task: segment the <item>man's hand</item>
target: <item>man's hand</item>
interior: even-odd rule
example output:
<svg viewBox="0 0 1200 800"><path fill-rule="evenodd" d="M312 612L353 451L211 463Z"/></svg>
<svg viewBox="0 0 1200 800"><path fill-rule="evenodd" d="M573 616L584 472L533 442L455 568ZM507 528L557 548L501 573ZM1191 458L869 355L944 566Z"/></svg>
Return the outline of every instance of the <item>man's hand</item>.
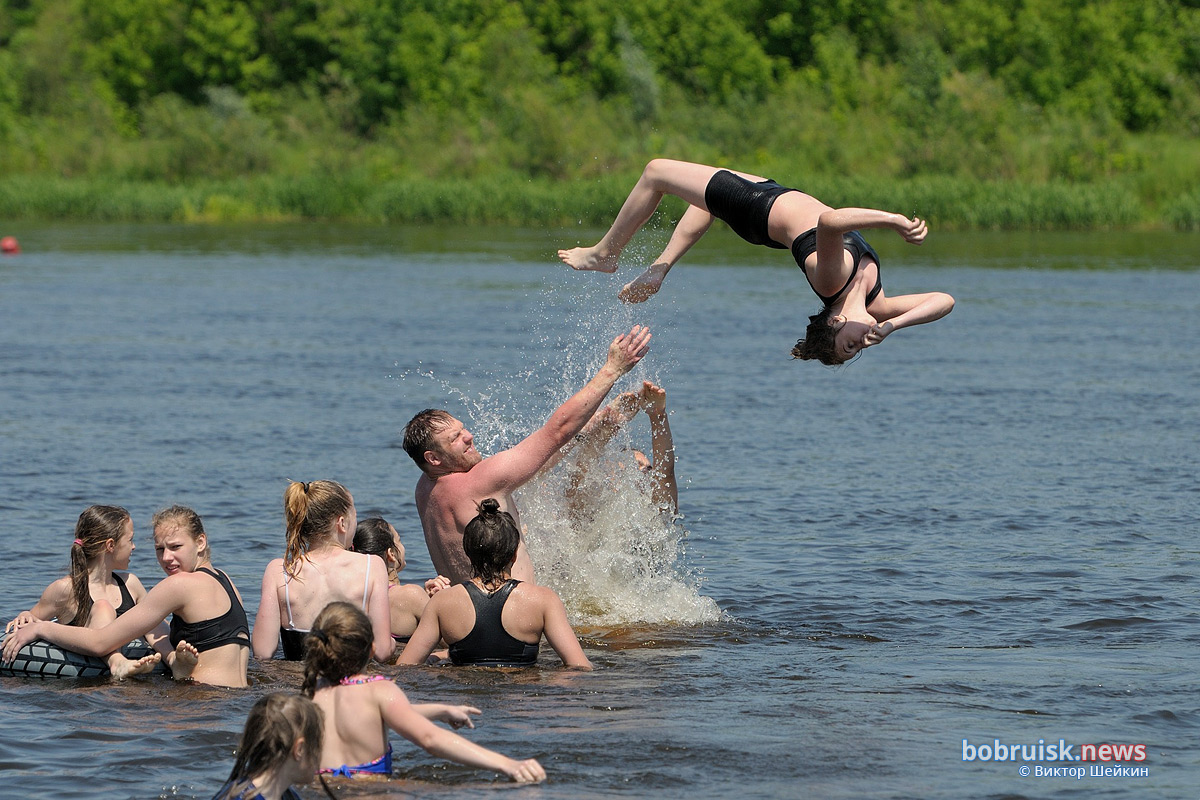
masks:
<svg viewBox="0 0 1200 800"><path fill-rule="evenodd" d="M606 367L609 366L616 370L619 376L627 374L641 359L648 351L651 334L648 327L635 325L628 334L622 334L616 337L610 345Z"/></svg>

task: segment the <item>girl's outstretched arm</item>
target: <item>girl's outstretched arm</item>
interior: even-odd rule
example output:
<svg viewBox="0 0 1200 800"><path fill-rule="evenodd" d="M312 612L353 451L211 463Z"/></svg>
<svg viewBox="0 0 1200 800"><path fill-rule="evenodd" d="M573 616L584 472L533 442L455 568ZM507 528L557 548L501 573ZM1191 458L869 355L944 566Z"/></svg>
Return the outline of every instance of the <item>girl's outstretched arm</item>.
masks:
<svg viewBox="0 0 1200 800"><path fill-rule="evenodd" d="M177 579L186 579L188 575L168 576L147 594L146 599L108 625L95 629L73 627L51 622L38 622L19 628L7 637L4 644L3 659L7 663L13 660L21 647L37 639L42 639L74 652L102 657L107 656L134 639L151 631L168 616L183 606L187 594Z"/></svg>
<svg viewBox="0 0 1200 800"><path fill-rule="evenodd" d="M478 708L464 705L451 705L439 703L423 703L421 704L412 704L412 708L427 719L434 722L443 722L455 729L463 727L474 728L474 723L470 716L478 716L482 713Z"/></svg>
<svg viewBox="0 0 1200 800"><path fill-rule="evenodd" d="M535 759L517 761L475 744L455 733L436 726L414 709L398 686L388 680L373 683L383 720L387 726L431 754L469 766L499 772L518 782L539 782L545 779L545 771Z"/></svg>

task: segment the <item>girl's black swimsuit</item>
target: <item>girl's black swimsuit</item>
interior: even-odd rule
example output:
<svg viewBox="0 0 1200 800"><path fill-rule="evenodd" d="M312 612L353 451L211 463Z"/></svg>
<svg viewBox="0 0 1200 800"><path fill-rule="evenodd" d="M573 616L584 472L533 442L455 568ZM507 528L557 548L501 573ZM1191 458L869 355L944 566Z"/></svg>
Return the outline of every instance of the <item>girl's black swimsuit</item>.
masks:
<svg viewBox="0 0 1200 800"><path fill-rule="evenodd" d="M246 647L250 646L248 621L244 608L238 598L228 578L224 573L206 568L198 568L196 572L202 572L216 578L229 597L230 607L226 613L218 617L193 623L184 622L178 614L173 614L170 626L170 643L176 647L181 640L186 640L201 653L228 644L238 644Z"/></svg>
<svg viewBox="0 0 1200 800"><path fill-rule="evenodd" d="M449 652L452 662L457 665L500 666L527 666L536 664L540 642L530 644L515 638L504 629L501 619L503 608L513 589L521 581L510 579L492 594L484 593L472 580L464 583L475 609L476 619L473 629L462 639L449 646Z"/></svg>
<svg viewBox="0 0 1200 800"><path fill-rule="evenodd" d="M785 187L771 180L753 182L726 170L719 170L713 175L705 189L705 203L710 213L727 224L742 238L750 243L780 249L789 249L770 238L768 231L769 213L776 199L781 195L798 190ZM845 249L851 253L854 263L854 268L846 284L832 296L817 295L827 307L836 302L846 290L855 277L864 257L869 255L879 265L879 256L856 230L843 235ZM816 250L816 227L799 235L792 243L790 249L794 259L806 276L805 259ZM877 277L876 284L867 295L866 305L870 305L882 289L881 277Z"/></svg>

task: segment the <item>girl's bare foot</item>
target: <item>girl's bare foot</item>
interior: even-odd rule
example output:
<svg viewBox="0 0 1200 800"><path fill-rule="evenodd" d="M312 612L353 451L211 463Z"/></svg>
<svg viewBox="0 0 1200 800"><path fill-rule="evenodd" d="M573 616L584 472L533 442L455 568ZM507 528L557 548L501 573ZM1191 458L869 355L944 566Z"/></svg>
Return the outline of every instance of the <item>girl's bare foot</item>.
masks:
<svg viewBox="0 0 1200 800"><path fill-rule="evenodd" d="M619 299L626 303L638 303L643 302L658 291L670 267L666 264L659 263L651 265L639 276L622 288L618 294Z"/></svg>
<svg viewBox="0 0 1200 800"><path fill-rule="evenodd" d="M564 262L576 270L588 270L609 273L615 272L618 267L618 255L603 255L599 253L596 247L577 247L567 250L558 250L558 257Z"/></svg>
<svg viewBox="0 0 1200 800"><path fill-rule="evenodd" d="M185 640L181 640L176 647L174 653L175 657L171 664L172 677L176 680L189 680L198 661L199 652L196 648Z"/></svg>
<svg viewBox="0 0 1200 800"><path fill-rule="evenodd" d="M153 654L134 660L121 657L110 662L110 672L113 678L122 680L133 675L150 673L161 660L161 656L158 652Z"/></svg>

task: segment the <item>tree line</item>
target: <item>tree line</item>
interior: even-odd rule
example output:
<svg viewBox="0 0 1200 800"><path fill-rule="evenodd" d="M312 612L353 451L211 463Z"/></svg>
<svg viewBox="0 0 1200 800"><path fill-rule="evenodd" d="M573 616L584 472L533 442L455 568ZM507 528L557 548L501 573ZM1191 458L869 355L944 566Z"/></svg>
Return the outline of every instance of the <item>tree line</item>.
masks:
<svg viewBox="0 0 1200 800"><path fill-rule="evenodd" d="M352 175L362 181L496 178L501 175L579 182L634 171L649 157L660 155L734 165L791 181L841 175L896 180L935 177L1031 183L1118 181L1149 207L1164 206L1193 191L1200 169L1200 2L1196 0L716 0L612 2L608 0L32 0L0 0L0 159L7 175L183 182L254 176Z"/></svg>

